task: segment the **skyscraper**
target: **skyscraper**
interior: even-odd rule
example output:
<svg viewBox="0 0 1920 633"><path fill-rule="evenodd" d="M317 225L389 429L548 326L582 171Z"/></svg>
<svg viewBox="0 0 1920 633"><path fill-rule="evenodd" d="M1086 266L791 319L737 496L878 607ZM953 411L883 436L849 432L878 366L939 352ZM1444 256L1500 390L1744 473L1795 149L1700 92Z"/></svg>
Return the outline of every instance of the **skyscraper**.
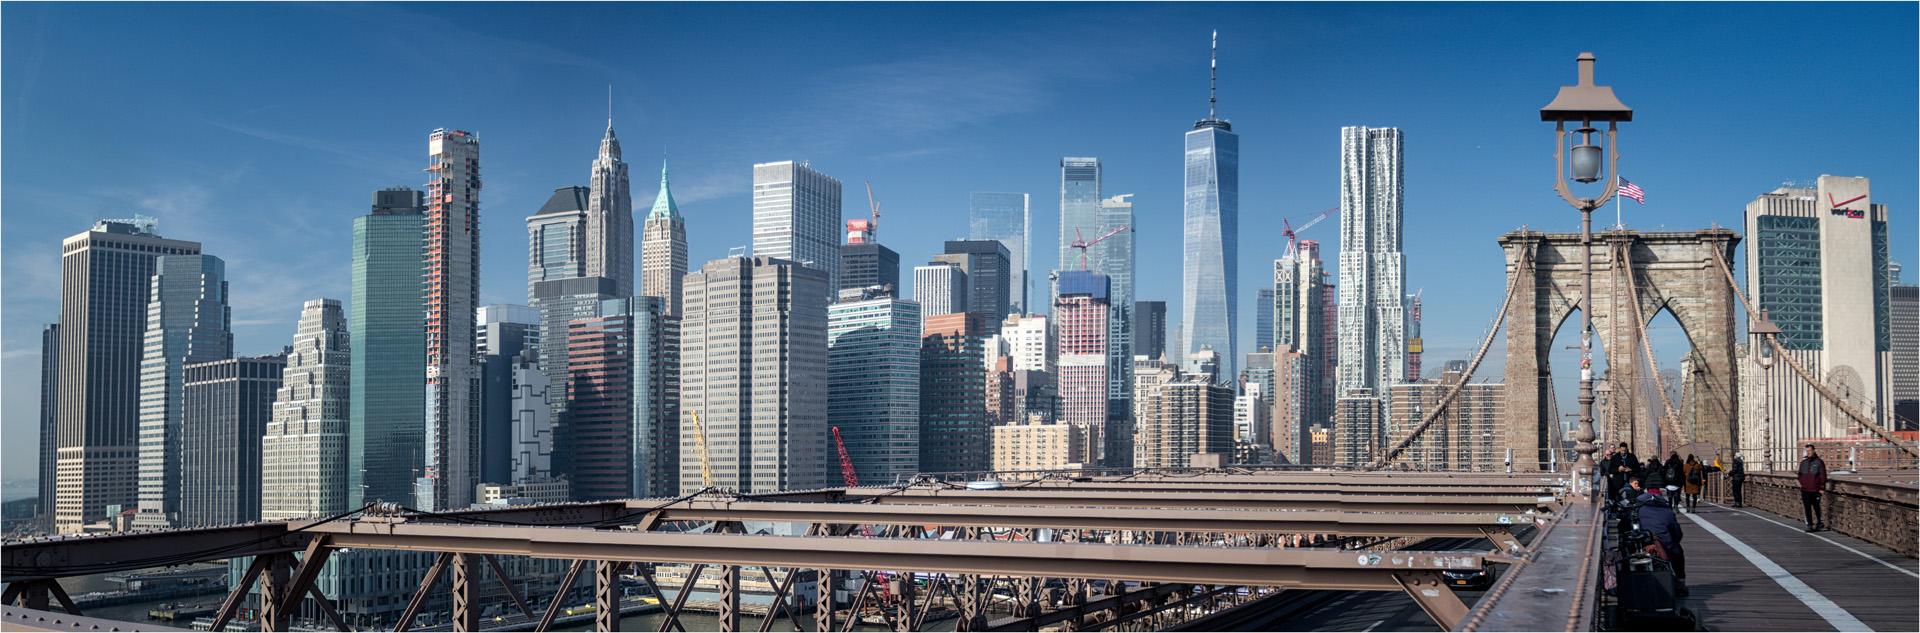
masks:
<svg viewBox="0 0 1920 633"><path fill-rule="evenodd" d="M1120 432L1109 436L1109 442L1130 439L1132 383L1134 283L1135 263L1133 240L1134 213L1131 198L1134 194L1124 194L1101 200L1098 234L1106 238L1089 248L1089 259L1094 271L1107 276L1110 282L1108 352L1109 413L1113 418L1108 425ZM1133 453L1128 449L1109 453L1109 463L1117 467L1129 464Z"/></svg>
<svg viewBox="0 0 1920 633"><path fill-rule="evenodd" d="M1383 403L1390 397L1390 386L1402 381L1406 372L1407 331L1405 322L1404 263L1402 253L1402 132L1394 128L1342 127L1341 200L1341 240L1339 280L1337 396L1346 399L1352 389L1370 389L1368 397ZM1343 427L1337 434L1342 447L1359 446ZM1378 422L1385 412L1363 419Z"/></svg>
<svg viewBox="0 0 1920 633"><path fill-rule="evenodd" d="M1030 243L1029 194L1021 193L971 192L969 208L969 240L999 240L1008 250L1011 272L1009 314L1025 314L1029 309L1030 280L1028 271Z"/></svg>
<svg viewBox="0 0 1920 633"><path fill-rule="evenodd" d="M1334 352L1327 344L1334 332L1328 327L1327 312L1331 295L1330 286L1324 283L1324 267L1319 255L1319 242L1300 241L1290 256L1274 260L1272 307L1274 332L1271 344L1276 355L1275 369L1281 368L1280 359L1290 353L1301 355L1309 361L1296 363L1287 370L1298 374L1298 379L1287 381L1284 387L1276 386L1275 402L1284 404L1288 411L1274 413L1275 420L1287 420L1304 428L1330 424L1332 402L1325 396L1323 386ZM1291 458L1301 449L1296 442L1279 449ZM1309 437L1301 429L1295 439Z"/></svg>
<svg viewBox="0 0 1920 633"><path fill-rule="evenodd" d="M146 311L145 347L141 363L139 509L133 525L144 528L171 528L178 517L180 496L180 430L183 365L227 359L232 355L231 319L224 261L209 255L167 255L157 258Z"/></svg>
<svg viewBox="0 0 1920 633"><path fill-rule="evenodd" d="M1016 371L1038 371L1054 374L1058 369L1059 355L1058 342L1047 315L1009 316L1003 322L1000 336L1009 346L1009 354L1013 359L1012 368Z"/></svg>
<svg viewBox="0 0 1920 633"><path fill-rule="evenodd" d="M1184 251L1182 297L1182 353L1190 353L1208 345L1222 357L1222 372L1216 380L1231 380L1234 365L1239 359L1235 342L1238 319L1238 137L1227 120L1216 118L1214 97L1210 91L1208 117L1195 123L1193 129L1185 134Z"/></svg>
<svg viewBox="0 0 1920 633"><path fill-rule="evenodd" d="M615 134L610 115L607 128L592 166L591 188L586 217L586 276L600 276L614 279L616 295L624 297L634 295L634 231L628 164L622 161L620 146ZM663 166L663 192L665 175Z"/></svg>
<svg viewBox="0 0 1920 633"><path fill-rule="evenodd" d="M57 428L60 328L58 323L43 325L42 337L40 410L39 415L40 426L38 474L37 483L39 493L37 503L36 530L49 531L53 528L54 500L56 495L57 435Z"/></svg>
<svg viewBox="0 0 1920 633"><path fill-rule="evenodd" d="M133 508L137 499L141 365L152 280L158 258L164 255L198 255L199 243L160 238L154 218L142 217L130 220L102 220L87 231L63 240L57 379L52 391L59 397L55 413L55 529L62 533L80 533L84 524L102 519L109 504Z"/></svg>
<svg viewBox="0 0 1920 633"><path fill-rule="evenodd" d="M315 299L305 302L293 346L282 374L282 382L272 404L271 417L261 441L261 520L276 520L330 516L347 511L347 440L351 354L345 315L337 299Z"/></svg>
<svg viewBox="0 0 1920 633"><path fill-rule="evenodd" d="M841 259L842 271L837 292L860 297L865 289L877 286L884 287L891 286L894 296L898 296L902 290L899 277L899 254L879 243L877 237L877 221L865 219L847 220L847 243L841 246Z"/></svg>
<svg viewBox="0 0 1920 633"><path fill-rule="evenodd" d="M1872 203L1869 179L1821 175L1815 189L1782 188L1763 195L1746 206L1747 292L1781 331L1775 338L1799 363L1820 377L1853 408L1885 424L1885 413L1893 405L1888 207ZM1778 460L1797 453L1798 438L1834 437L1864 431L1850 418L1823 398L1784 362L1775 362L1771 372L1773 458ZM1762 446L1758 429L1743 429L1742 446Z"/></svg>
<svg viewBox="0 0 1920 633"><path fill-rule="evenodd" d="M934 261L927 265L914 268L914 300L920 304L924 316L962 312L966 311L969 302L967 276L959 265L949 262Z"/></svg>
<svg viewBox="0 0 1920 633"><path fill-rule="evenodd" d="M1052 316L1056 323L1059 371L1056 375L1061 405L1057 421L1086 426L1094 446L1089 449L1089 459L1096 463L1106 463L1105 451L1109 418L1107 362L1110 310L1107 302L1109 290L1108 279L1103 275L1086 271L1073 270L1060 273L1057 280L1057 293Z"/></svg>
<svg viewBox="0 0 1920 633"><path fill-rule="evenodd" d="M1274 346L1275 291L1273 287L1256 288L1255 306L1256 310L1255 341L1252 346Z"/></svg>
<svg viewBox="0 0 1920 633"><path fill-rule="evenodd" d="M866 299L843 301L828 307L828 376L829 424L838 429L861 482L889 483L899 476L920 473L921 362L922 322L919 303L879 294Z"/></svg>
<svg viewBox="0 0 1920 633"><path fill-rule="evenodd" d="M1134 339L1133 352L1135 356L1144 356L1151 359L1158 359L1165 353L1167 340L1166 303L1162 301L1136 301L1134 311Z"/></svg>
<svg viewBox="0 0 1920 633"><path fill-rule="evenodd" d="M375 192L371 214L354 219L349 334L355 357L350 369L347 486L348 505L355 508L376 500L403 502L412 498L411 484L420 474L423 463L426 373L425 232L424 193L401 187Z"/></svg>
<svg viewBox="0 0 1920 633"><path fill-rule="evenodd" d="M1081 271L1081 251L1073 246L1076 240L1090 241L1099 238L1102 167L1098 157L1067 157L1060 160L1061 174L1059 252L1059 271ZM1090 252L1085 254L1090 260L1096 255ZM1098 272L1089 265L1088 269Z"/></svg>
<svg viewBox="0 0 1920 633"><path fill-rule="evenodd" d="M426 356L427 378L426 445L424 470L415 488L415 507L427 510L462 509L470 503L479 474L479 416L480 370L474 353L476 342L475 320L480 279L479 191L481 187L478 138L464 131L440 129L430 134L431 179L427 185L426 240L427 337ZM595 257L589 228L589 271Z"/></svg>
<svg viewBox="0 0 1920 633"><path fill-rule="evenodd" d="M478 326L477 353L482 367L481 418L480 482L514 483L511 465L516 437L513 426L516 415L514 404L516 359L524 353L532 353L541 347L540 312L529 306L497 304L479 308L476 318Z"/></svg>
<svg viewBox="0 0 1920 633"><path fill-rule="evenodd" d="M586 222L590 191L588 187L571 186L558 188L534 215L527 218L529 244L528 299L532 299L534 285L542 281L581 277L586 275Z"/></svg>
<svg viewBox="0 0 1920 633"><path fill-rule="evenodd" d="M1423 341L1421 335L1421 293L1415 293L1406 297L1407 365L1405 382L1418 382L1422 379L1421 374L1422 370L1421 357L1423 350Z"/></svg>
<svg viewBox="0 0 1920 633"><path fill-rule="evenodd" d="M663 497L678 491L678 393L679 318L666 314L666 298L635 297L602 302L598 316L573 321L569 324L568 411L556 433L563 464L576 500Z"/></svg>
<svg viewBox="0 0 1920 633"><path fill-rule="evenodd" d="M540 339L554 343L540 345L538 349L539 366L546 373L550 386L549 397L555 424L563 424L568 405L566 391L570 349L564 342L568 340L569 324L574 320L598 317L601 302L618 298L614 293L614 280L603 277L581 277L541 282L535 286L531 307L540 313Z"/></svg>
<svg viewBox="0 0 1920 633"><path fill-rule="evenodd" d="M921 472L966 472L987 470L991 457L991 438L985 401L986 367L981 361L984 352L986 315L964 312L926 316L921 347L920 378L919 468Z"/></svg>
<svg viewBox="0 0 1920 633"><path fill-rule="evenodd" d="M180 423L182 476L181 481L180 526L218 525L256 521L261 518L262 486L262 440L271 417L276 394L280 388L287 356L280 354L184 365L183 416Z"/></svg>
<svg viewBox="0 0 1920 633"><path fill-rule="evenodd" d="M670 191L667 168L663 160L660 189L652 208L646 219L642 245L642 295L667 298L668 313L677 316L682 312L682 285L688 264L688 252L684 222Z"/></svg>
<svg viewBox="0 0 1920 633"><path fill-rule="evenodd" d="M753 165L754 183L753 252L756 257L786 259L829 274L829 283L825 290L831 295L840 287L840 245L839 232L842 225L841 182L810 168L810 164L787 161Z"/></svg>
<svg viewBox="0 0 1920 633"><path fill-rule="evenodd" d="M948 262L958 265L966 278L966 302L964 311L981 314L988 335L998 334L1001 318L1008 313L1011 293L1010 256L1004 245L997 240L957 240L945 242L943 254L934 256L934 262Z"/></svg>
<svg viewBox="0 0 1920 633"><path fill-rule="evenodd" d="M699 446L691 416L699 414L708 443L715 485L751 492L817 488L831 482L827 400L827 299L830 279L825 271L770 257L716 259L686 277L681 386L681 445ZM681 492L692 493L701 489L702 473L698 459L681 460Z"/></svg>

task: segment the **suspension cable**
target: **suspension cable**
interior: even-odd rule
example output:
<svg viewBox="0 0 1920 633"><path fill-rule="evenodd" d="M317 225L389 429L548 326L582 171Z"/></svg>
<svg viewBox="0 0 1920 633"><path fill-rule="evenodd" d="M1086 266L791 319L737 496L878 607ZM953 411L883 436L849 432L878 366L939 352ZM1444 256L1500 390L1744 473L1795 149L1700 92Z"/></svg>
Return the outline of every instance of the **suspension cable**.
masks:
<svg viewBox="0 0 1920 633"><path fill-rule="evenodd" d="M1649 367L1657 385L1660 370L1657 359L1653 353L1642 313L1639 308L1639 292L1631 264L1629 243L1616 243L1615 264L1616 274L1623 274L1627 277L1629 311ZM1692 443L1689 433L1683 427L1664 385L1659 385L1655 390L1660 396L1665 414L1661 425L1671 431L1680 445ZM1644 383L1637 381L1633 388L1640 388Z"/></svg>
<svg viewBox="0 0 1920 633"><path fill-rule="evenodd" d="M1895 436L1884 428L1850 406L1837 394L1810 373L1772 336L1763 336L1764 341L1774 350L1776 356L1784 359L1794 372L1826 399L1854 420L1884 440L1912 456L1920 458L1920 451L1913 444ZM1756 322L1760 320L1758 314L1740 291L1729 267L1720 254L1718 248L1711 248L1710 253L1727 280L1730 288L1748 314L1749 318Z"/></svg>

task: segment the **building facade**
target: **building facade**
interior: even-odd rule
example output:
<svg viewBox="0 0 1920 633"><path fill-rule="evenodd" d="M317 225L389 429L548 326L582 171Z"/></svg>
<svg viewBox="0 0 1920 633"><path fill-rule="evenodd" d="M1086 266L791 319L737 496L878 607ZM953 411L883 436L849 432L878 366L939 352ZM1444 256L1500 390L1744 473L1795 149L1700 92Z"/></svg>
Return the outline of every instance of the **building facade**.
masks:
<svg viewBox="0 0 1920 633"><path fill-rule="evenodd" d="M1314 361L1300 363L1294 368L1300 375L1298 380L1289 381L1285 392L1276 392L1276 402L1285 400L1296 413L1299 426L1323 426L1331 423L1331 401L1325 385L1333 378L1328 372L1334 365L1335 349L1329 342L1336 340L1337 333L1328 316L1331 304L1331 286L1324 282L1325 274L1318 241L1300 241L1290 257L1275 260L1272 301L1274 328L1271 345L1276 354L1296 353ZM1280 450L1292 456L1285 447Z"/></svg>
<svg viewBox="0 0 1920 633"><path fill-rule="evenodd" d="M1162 301L1136 301L1133 315L1134 323L1134 338L1133 353L1135 357L1161 358L1165 355L1167 338L1166 303Z"/></svg>
<svg viewBox="0 0 1920 633"><path fill-rule="evenodd" d="M1897 274L1892 276L1893 285L1890 289L1890 336L1892 379L1891 391L1898 430L1920 430L1920 286L1901 284Z"/></svg>
<svg viewBox="0 0 1920 633"><path fill-rule="evenodd" d="M966 275L965 311L981 315L988 335L998 334L1001 319L1010 311L1012 290L1011 259L1006 247L997 240L957 240L945 242L944 253L933 258L935 264L943 262L955 264Z"/></svg>
<svg viewBox="0 0 1920 633"><path fill-rule="evenodd" d="M840 231L842 224L841 182L815 170L806 162L787 161L753 165L753 253L756 257L785 259L828 274L829 283L825 290L830 294L840 288Z"/></svg>
<svg viewBox="0 0 1920 633"><path fill-rule="evenodd" d="M513 418L512 422L513 438L510 466L512 482L542 481L552 479L557 474L553 467L553 419L549 392L552 388L534 356L528 351L513 358L512 397Z"/></svg>
<svg viewBox="0 0 1920 633"><path fill-rule="evenodd" d="M1109 430L1108 345L1110 310L1107 302L1109 286L1106 276L1085 271L1071 270L1059 274L1056 286L1057 293L1052 316L1056 323L1058 359L1057 386L1061 403L1056 421L1087 426L1089 438L1097 444L1088 453L1092 463L1105 464Z"/></svg>
<svg viewBox="0 0 1920 633"><path fill-rule="evenodd" d="M1889 256L1888 207L1872 203L1869 179L1822 175L1814 189L1780 188L1746 205L1747 293L1781 331L1775 338L1806 370L1820 377L1852 407L1884 425L1893 402L1891 274ZM1799 439L1837 437L1866 431L1807 384L1784 362L1775 362L1770 374L1772 440L1775 460L1798 454ZM1742 446L1762 446L1759 428L1742 428Z"/></svg>
<svg viewBox="0 0 1920 633"><path fill-rule="evenodd" d="M47 532L53 531L54 503L57 493L56 476L58 437L57 415L58 406L60 327L58 323L43 324L42 333L39 425L39 457L37 475L38 493L36 515L36 529Z"/></svg>
<svg viewBox="0 0 1920 633"><path fill-rule="evenodd" d="M569 325L568 348L567 413L556 432L563 457L561 469L570 480L572 493L577 500L593 500L671 496L679 490L678 366L680 342L679 318L666 314L667 300L656 296L603 301L598 316L572 321Z"/></svg>
<svg viewBox="0 0 1920 633"><path fill-rule="evenodd" d="M1382 449L1381 399L1373 395L1373 391L1367 387L1347 390L1347 395L1335 401L1334 437L1335 441L1333 463L1345 466L1365 465L1372 463Z"/></svg>
<svg viewBox="0 0 1920 633"><path fill-rule="evenodd" d="M1238 320L1238 138L1229 121L1217 118L1210 104L1208 117L1195 123L1193 129L1185 133L1182 306L1183 339L1180 343L1182 353L1190 353L1207 345L1220 354L1224 364L1219 379L1230 380L1239 357L1235 342Z"/></svg>
<svg viewBox="0 0 1920 633"><path fill-rule="evenodd" d="M790 261L766 257L716 259L686 277L683 325L681 445L698 448L700 440L693 415L704 428L715 484L747 492L818 488L834 482L827 412L827 291L832 281L824 271ZM701 466L696 458L681 460L681 493L691 493L702 489Z"/></svg>
<svg viewBox="0 0 1920 633"><path fill-rule="evenodd" d="M232 357L231 313L224 261L209 255L163 255L156 260L146 311L147 321L141 365L139 447L139 506L133 524L142 528L169 528L177 523L180 499L180 430L183 365L226 359Z"/></svg>
<svg viewBox="0 0 1920 633"><path fill-rule="evenodd" d="M635 268L634 227L628 165L622 160L620 146L610 120L592 165L589 200L586 217L586 264L584 276L607 277L614 280L616 296L633 297ZM663 192L665 174L663 168Z"/></svg>
<svg viewBox="0 0 1920 633"><path fill-rule="evenodd" d="M991 471L1046 471L1084 468L1090 466L1085 452L1088 443L1086 426L1061 423L1049 423L1044 420L1034 419L991 428L992 448Z"/></svg>
<svg viewBox="0 0 1920 633"><path fill-rule="evenodd" d="M1061 271L1081 270L1080 260L1082 253L1074 244L1076 240L1091 241L1099 236L1102 169L1100 159L1093 157L1067 157L1060 160L1061 174L1059 251L1059 264L1054 270ZM1088 252L1089 261L1095 254Z"/></svg>
<svg viewBox="0 0 1920 633"><path fill-rule="evenodd" d="M1153 397L1156 411L1141 434L1143 445L1140 451L1143 461L1135 465L1142 468L1182 468L1191 466L1193 454L1214 453L1232 457L1235 447L1235 396L1233 387L1220 384L1213 376L1206 374L1182 374L1158 386Z"/></svg>
<svg viewBox="0 0 1920 633"><path fill-rule="evenodd" d="M1471 383L1462 388L1460 395L1439 414L1434 423L1395 460L1394 464L1423 469L1490 472L1504 469L1504 385L1500 383ZM1386 441L1389 447L1405 440L1427 415L1431 415L1447 392L1459 384L1464 375L1458 371L1447 371L1439 378L1394 386L1387 422Z"/></svg>
<svg viewBox="0 0 1920 633"><path fill-rule="evenodd" d="M524 353L532 353L541 347L540 312L529 306L498 304L480 307L477 314L478 340L477 353L482 367L480 479L484 483L510 483L513 477L511 466L515 436L513 426L516 413L513 403L515 360Z"/></svg>
<svg viewBox="0 0 1920 633"><path fill-rule="evenodd" d="M534 285L540 282L586 276L587 209L590 205L591 190L587 187L571 186L558 188L535 214L526 219L529 245L528 286L529 301L534 297Z"/></svg>
<svg viewBox="0 0 1920 633"><path fill-rule="evenodd" d="M958 264L937 261L924 266L914 267L914 300L922 306L922 315L927 316L965 312L969 303L967 275Z"/></svg>
<svg viewBox="0 0 1920 633"><path fill-rule="evenodd" d="M1124 194L1101 200L1099 234L1107 237L1089 249L1093 269L1109 277L1108 368L1109 427L1117 431L1108 435L1108 441L1117 443L1108 460L1111 466L1124 467L1131 457L1131 449L1117 445L1130 442L1131 404L1134 325L1133 321L1135 264L1133 228L1136 223L1131 198L1134 194Z"/></svg>
<svg viewBox="0 0 1920 633"><path fill-rule="evenodd" d="M921 472L964 472L985 470L990 464L990 434L985 399L986 367L982 362L986 340L985 315L971 312L924 316L920 362L920 399L919 464Z"/></svg>
<svg viewBox="0 0 1920 633"><path fill-rule="evenodd" d="M424 260L424 192L396 188L375 192L372 213L354 220L349 337L357 356L350 369L347 469L348 506L357 507L378 500L402 502L412 499L412 485L423 467L426 373L426 314Z"/></svg>
<svg viewBox="0 0 1920 633"><path fill-rule="evenodd" d="M867 299L839 302L828 308L827 388L829 425L838 430L860 482L885 483L920 472L920 450L922 317L918 303L878 294Z"/></svg>
<svg viewBox="0 0 1920 633"><path fill-rule="evenodd" d="M1007 249L1009 257L1009 299L1008 314L1023 314L1030 310L1029 296L1032 288L1029 272L1030 250L1030 234L1029 193L971 192L969 204L969 240L997 240Z"/></svg>
<svg viewBox="0 0 1920 633"><path fill-rule="evenodd" d="M897 295L901 290L899 274L899 254L878 242L847 243L841 247L842 273L838 292L844 295L858 293L874 287L889 288ZM851 225L862 220L852 220L847 223Z"/></svg>
<svg viewBox="0 0 1920 633"><path fill-rule="evenodd" d="M427 381L426 440L422 476L415 482L414 507L433 511L467 507L479 478L480 370L475 352L480 269L479 191L481 187L478 137L465 131L438 129L429 138L430 163L425 220L426 268L426 367Z"/></svg>
<svg viewBox="0 0 1920 633"><path fill-rule="evenodd" d="M563 419L568 405L566 395L569 347L560 343L567 340L569 324L575 320L598 317L601 302L618 298L614 293L614 281L604 277L581 277L536 283L531 307L540 313L539 337L544 341L553 341L555 344L538 346L539 363L553 388L550 392L550 404L557 424Z"/></svg>
<svg viewBox="0 0 1920 633"><path fill-rule="evenodd" d="M182 464L180 526L226 525L260 520L262 496L262 440L272 416L273 404L281 385L287 355L282 354L184 365L181 460Z"/></svg>
<svg viewBox="0 0 1920 633"><path fill-rule="evenodd" d="M338 299L315 299L304 303L291 352L287 355L280 388L274 398L261 443L260 518L267 521L332 516L347 511L347 465L351 370L351 349L345 314Z"/></svg>
<svg viewBox="0 0 1920 633"><path fill-rule="evenodd" d="M682 312L682 285L688 266L688 249L684 221L671 194L667 166L663 163L660 187L653 206L646 219L642 243L642 295L668 299L668 313L677 316Z"/></svg>
<svg viewBox="0 0 1920 633"><path fill-rule="evenodd" d="M1396 128L1342 127L1341 136L1340 292L1338 326L1337 397L1347 398L1353 390L1364 388L1380 400L1390 396L1390 386L1402 381L1406 374L1405 269L1402 251L1402 133Z"/></svg>
<svg viewBox="0 0 1920 633"><path fill-rule="evenodd" d="M152 280L160 256L200 254L199 243L159 237L156 219L142 217L130 220L102 220L87 231L62 240L61 312L58 319L57 376L51 390L58 401L54 409L54 525L59 533L79 533L85 524L106 519L107 505L135 508L138 496L139 437L141 372Z"/></svg>

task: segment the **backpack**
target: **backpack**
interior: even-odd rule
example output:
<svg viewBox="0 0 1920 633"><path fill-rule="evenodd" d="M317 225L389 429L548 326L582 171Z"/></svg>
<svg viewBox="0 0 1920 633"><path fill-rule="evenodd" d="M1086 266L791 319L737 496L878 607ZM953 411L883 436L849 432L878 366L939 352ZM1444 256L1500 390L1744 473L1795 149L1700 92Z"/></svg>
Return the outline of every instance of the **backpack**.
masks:
<svg viewBox="0 0 1920 633"><path fill-rule="evenodd" d="M1677 473L1674 465L1668 465L1663 468L1663 476L1666 482L1670 483L1679 480L1679 473Z"/></svg>
<svg viewBox="0 0 1920 633"><path fill-rule="evenodd" d="M1688 484L1698 485L1703 483L1703 471L1699 468L1695 468L1688 471L1687 480Z"/></svg>

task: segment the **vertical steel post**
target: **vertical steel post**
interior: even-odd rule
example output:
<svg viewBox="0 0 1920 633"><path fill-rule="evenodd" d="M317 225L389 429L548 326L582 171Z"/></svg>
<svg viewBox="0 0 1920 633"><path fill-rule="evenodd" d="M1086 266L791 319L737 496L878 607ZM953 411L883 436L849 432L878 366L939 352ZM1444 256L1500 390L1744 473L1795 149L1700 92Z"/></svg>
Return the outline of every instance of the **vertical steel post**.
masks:
<svg viewBox="0 0 1920 633"><path fill-rule="evenodd" d="M816 633L832 633L836 630L835 623L835 593L840 575L840 571L829 569L817 569L816 574L816 609L814 619Z"/></svg>
<svg viewBox="0 0 1920 633"><path fill-rule="evenodd" d="M453 601L452 622L453 630L457 632L480 632L479 604L478 606L479 563L477 554L455 553L452 563L452 595Z"/></svg>
<svg viewBox="0 0 1920 633"><path fill-rule="evenodd" d="M895 607L894 622L894 631L904 633L914 630L915 594L914 572L902 572L896 576L899 586L895 593L897 600Z"/></svg>
<svg viewBox="0 0 1920 633"><path fill-rule="evenodd" d="M618 579L617 570L624 562L597 560L595 564L595 630L600 633L609 633L620 630L620 604L618 592Z"/></svg>
<svg viewBox="0 0 1920 633"><path fill-rule="evenodd" d="M260 576L260 625L263 631L286 631L291 614L283 612L279 605L278 597L287 589L289 572L287 561L289 554L269 554L267 566Z"/></svg>
<svg viewBox="0 0 1920 633"><path fill-rule="evenodd" d="M725 565L721 567L720 590L720 600L718 620L718 629L724 633L740 632L740 565Z"/></svg>

